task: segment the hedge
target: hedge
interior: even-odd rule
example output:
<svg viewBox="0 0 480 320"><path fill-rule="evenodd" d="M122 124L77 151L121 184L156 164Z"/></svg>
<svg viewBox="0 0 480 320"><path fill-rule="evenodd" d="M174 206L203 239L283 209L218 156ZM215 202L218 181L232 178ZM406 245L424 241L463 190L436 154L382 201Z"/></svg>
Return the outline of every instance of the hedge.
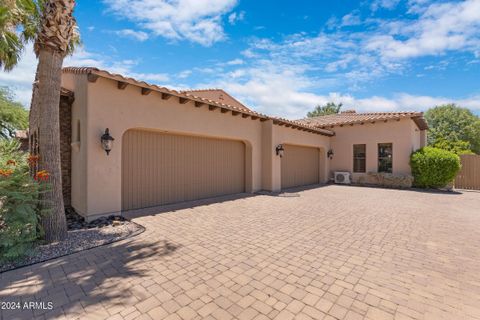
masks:
<svg viewBox="0 0 480 320"><path fill-rule="evenodd" d="M432 147L424 147L411 154L410 164L414 178L414 186L422 188L441 188L446 186L455 179L456 176L461 167L461 164L459 156L452 152L445 150Z"/></svg>

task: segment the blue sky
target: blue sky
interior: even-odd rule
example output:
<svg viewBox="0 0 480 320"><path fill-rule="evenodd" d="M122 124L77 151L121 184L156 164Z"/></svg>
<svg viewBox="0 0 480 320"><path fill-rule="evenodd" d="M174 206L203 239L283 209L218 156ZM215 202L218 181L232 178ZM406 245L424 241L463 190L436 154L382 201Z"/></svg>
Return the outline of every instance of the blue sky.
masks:
<svg viewBox="0 0 480 320"><path fill-rule="evenodd" d="M480 113L480 0L454 1L407 0L342 1L229 0L83 0L78 2L75 13L84 45L71 57L67 58L65 65L94 66L176 89L220 87L259 112L293 119L302 117L316 105L330 101L344 102L345 108L368 111L423 110L438 104L454 102ZM0 74L0 85L11 85L20 101L29 104L30 88L36 62L29 46L19 67L12 72Z"/></svg>

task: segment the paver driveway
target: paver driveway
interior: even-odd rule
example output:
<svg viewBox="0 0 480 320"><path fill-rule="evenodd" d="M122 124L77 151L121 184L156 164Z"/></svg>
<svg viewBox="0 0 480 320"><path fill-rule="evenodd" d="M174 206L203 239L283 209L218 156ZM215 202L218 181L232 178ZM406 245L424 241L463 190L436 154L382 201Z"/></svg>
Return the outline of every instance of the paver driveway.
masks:
<svg viewBox="0 0 480 320"><path fill-rule="evenodd" d="M480 319L480 193L447 194L336 186L327 186L299 192L297 197L256 196L169 212L134 219L147 228L146 232L132 240L122 242L2 274L0 282L0 300L52 301L55 309L48 311L2 312L3 319L30 318L34 315L43 318L59 317L89 319L268 319Z"/></svg>

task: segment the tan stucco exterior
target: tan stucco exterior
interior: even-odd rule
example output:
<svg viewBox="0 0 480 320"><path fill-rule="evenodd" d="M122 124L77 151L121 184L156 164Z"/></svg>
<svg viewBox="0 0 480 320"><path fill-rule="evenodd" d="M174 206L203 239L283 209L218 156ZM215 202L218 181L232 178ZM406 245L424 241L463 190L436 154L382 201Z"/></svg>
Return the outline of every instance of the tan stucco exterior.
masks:
<svg viewBox="0 0 480 320"><path fill-rule="evenodd" d="M162 98L162 92L154 90L143 96L141 87L131 83L120 90L117 80L101 76L90 82L87 74L63 73L62 87L75 92L75 99L72 106L72 197L71 202L74 209L80 214L90 219L100 216L112 214L121 214L122 206L122 140L125 133L132 129L142 129L174 134L198 136L241 141L245 144L245 192L268 191L281 191L281 158L275 154L275 147L280 144L317 148L319 152L319 181L323 183L327 182L333 171L352 171L352 147L354 143L367 143L367 172L376 170L376 144L382 142L392 142L394 146L393 172L409 173L408 157L412 151L420 147L425 136L410 119L382 123L337 127L333 128L335 136L323 135L308 129L290 126L270 118L247 117L218 109L210 110L208 105L201 105L187 99L182 101L176 96L171 96L167 99ZM108 157L102 148L100 142L100 137L104 132L105 128L109 128L111 134L115 139L114 146ZM326 155L331 148L335 153L333 159L328 159Z"/></svg>
<svg viewBox="0 0 480 320"><path fill-rule="evenodd" d="M352 172L352 181L357 182L360 177L364 176L369 172L377 172L378 162L378 143L392 143L393 147L393 174L411 174L409 159L412 152L424 146L424 142L425 133L422 133L411 119L407 118L406 119L383 122L370 123L334 127L335 136L331 138L331 146L334 153L333 159L329 160L331 172L339 171ZM366 173L353 173L353 144L366 144Z"/></svg>
<svg viewBox="0 0 480 320"><path fill-rule="evenodd" d="M129 85L123 90L118 89L116 81L100 77L96 82L88 82L86 76L64 73L62 86L75 92L76 97L72 107L72 122L73 140L76 144L72 146L72 205L77 212L84 216L93 217L110 214L117 214L121 213L122 195L122 137L128 129L145 129L173 133L237 140L243 141L246 146L246 192L253 192L261 190L279 191L281 186L280 175L280 158L275 153L275 146L284 143L303 145L326 150L331 146L329 137L272 124L273 120L261 121L225 113L218 110L210 111L207 106L196 108L191 101L181 105L178 98L172 97L164 101L159 92L152 92L148 95L141 95L139 87ZM107 157L100 144L100 137L107 126L115 140L113 149ZM76 136L80 124L80 142ZM329 170L324 166L323 173ZM322 181L326 182L325 174Z"/></svg>

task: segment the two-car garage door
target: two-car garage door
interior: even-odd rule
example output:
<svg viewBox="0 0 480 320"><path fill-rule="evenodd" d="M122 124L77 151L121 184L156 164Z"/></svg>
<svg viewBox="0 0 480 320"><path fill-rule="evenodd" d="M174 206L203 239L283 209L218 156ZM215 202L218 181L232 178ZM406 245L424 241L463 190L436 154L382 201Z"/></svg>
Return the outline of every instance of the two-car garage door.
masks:
<svg viewBox="0 0 480 320"><path fill-rule="evenodd" d="M245 144L240 141L207 138L203 137L171 134L139 130L131 130L126 132L123 138L122 163L122 210L128 210L149 207L222 195L240 193L245 191Z"/></svg>

